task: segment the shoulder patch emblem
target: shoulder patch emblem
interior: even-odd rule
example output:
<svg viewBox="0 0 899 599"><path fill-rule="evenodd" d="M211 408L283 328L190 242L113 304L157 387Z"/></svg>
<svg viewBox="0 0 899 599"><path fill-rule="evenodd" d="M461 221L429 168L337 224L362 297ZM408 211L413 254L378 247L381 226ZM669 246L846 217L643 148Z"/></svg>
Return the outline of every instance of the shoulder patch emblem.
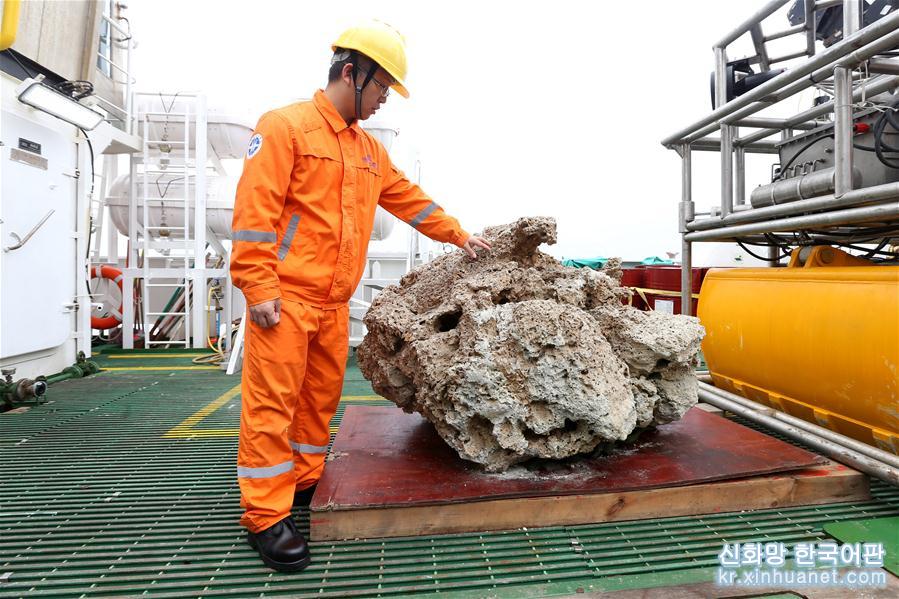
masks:
<svg viewBox="0 0 899 599"><path fill-rule="evenodd" d="M247 152L246 157L248 159L252 159L261 149L263 142L263 138L261 134L257 133L251 138Z"/></svg>

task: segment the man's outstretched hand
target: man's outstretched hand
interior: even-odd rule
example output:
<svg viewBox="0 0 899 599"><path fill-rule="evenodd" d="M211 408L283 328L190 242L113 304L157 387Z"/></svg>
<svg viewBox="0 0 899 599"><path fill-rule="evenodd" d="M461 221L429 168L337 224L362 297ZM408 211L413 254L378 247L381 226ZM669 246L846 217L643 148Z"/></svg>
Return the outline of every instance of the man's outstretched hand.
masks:
<svg viewBox="0 0 899 599"><path fill-rule="evenodd" d="M480 248L486 250L490 250L491 248L490 244L483 238L476 236L470 236L463 246L462 249L472 258L478 258L474 248Z"/></svg>
<svg viewBox="0 0 899 599"><path fill-rule="evenodd" d="M264 329L275 325L280 321L281 302L280 298L248 307L251 321Z"/></svg>

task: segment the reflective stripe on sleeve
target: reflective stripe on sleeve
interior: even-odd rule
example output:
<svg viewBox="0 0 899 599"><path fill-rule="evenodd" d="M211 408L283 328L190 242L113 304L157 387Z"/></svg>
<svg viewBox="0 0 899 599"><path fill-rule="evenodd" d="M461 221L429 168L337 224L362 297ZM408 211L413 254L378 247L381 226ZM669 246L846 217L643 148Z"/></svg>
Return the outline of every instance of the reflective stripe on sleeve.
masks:
<svg viewBox="0 0 899 599"><path fill-rule="evenodd" d="M247 478L271 478L292 471L294 467L293 459L274 466L266 467L248 467L238 466L237 471L238 477Z"/></svg>
<svg viewBox="0 0 899 599"><path fill-rule="evenodd" d="M439 207L435 202L431 201L431 203L412 219L409 223L412 227L417 227L419 224Z"/></svg>
<svg viewBox="0 0 899 599"><path fill-rule="evenodd" d="M283 261L289 250L293 239L295 235L300 218L297 214L291 215L291 217L283 239L278 252L278 259Z"/></svg>
<svg viewBox="0 0 899 599"><path fill-rule="evenodd" d="M273 243L276 241L277 237L275 232L248 230L234 230L232 233L232 241L269 242Z"/></svg>
<svg viewBox="0 0 899 599"><path fill-rule="evenodd" d="M300 453L311 454L319 454L327 452L328 445L321 446L306 444L298 443L290 441L290 445L293 450Z"/></svg>

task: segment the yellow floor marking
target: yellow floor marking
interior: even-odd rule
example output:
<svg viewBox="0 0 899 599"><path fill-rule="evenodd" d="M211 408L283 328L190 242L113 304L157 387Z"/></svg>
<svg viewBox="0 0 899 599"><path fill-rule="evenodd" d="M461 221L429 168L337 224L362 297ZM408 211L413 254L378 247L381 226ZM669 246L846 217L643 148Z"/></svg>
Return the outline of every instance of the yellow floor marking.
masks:
<svg viewBox="0 0 899 599"><path fill-rule="evenodd" d="M186 432L198 432L196 431L191 431L191 428L224 405L240 393L241 385L238 383L209 404L177 425L162 437L169 438L173 436L181 436Z"/></svg>
<svg viewBox="0 0 899 599"><path fill-rule="evenodd" d="M162 371L185 370L221 370L221 368L217 366L171 366L167 367L163 366L155 366L153 367L100 367L104 371Z"/></svg>
<svg viewBox="0 0 899 599"><path fill-rule="evenodd" d="M150 359L189 358L187 357L193 358L205 355L200 353L175 353L171 354L112 354L104 356L110 359Z"/></svg>
<svg viewBox="0 0 899 599"><path fill-rule="evenodd" d="M239 437L239 428L213 429L198 429L192 428L226 404L240 393L241 385L237 384L210 403L165 433L162 438L172 439L177 438L192 438L201 437L206 438L229 437ZM342 396L340 401L372 401L384 399L378 396ZM331 426L329 430L330 434L336 434L338 426Z"/></svg>

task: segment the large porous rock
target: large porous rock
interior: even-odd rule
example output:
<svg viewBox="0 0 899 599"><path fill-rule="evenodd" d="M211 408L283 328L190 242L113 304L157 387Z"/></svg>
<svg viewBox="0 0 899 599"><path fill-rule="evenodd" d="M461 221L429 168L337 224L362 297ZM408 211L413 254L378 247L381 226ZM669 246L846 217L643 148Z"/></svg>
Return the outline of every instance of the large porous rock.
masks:
<svg viewBox="0 0 899 599"><path fill-rule="evenodd" d="M697 384L692 368L704 332L696 318L637 310L621 303L630 293L620 286L620 260L611 260L602 271L566 267L537 249L542 244L556 242L556 224L553 218L524 218L510 225L489 228L483 233L493 246L473 261L460 251L445 255L406 274L398 286L389 286L378 295L364 320L369 332L358 349L358 364L376 391L408 412L419 411L463 458L482 464L489 471L499 471L532 458L559 459L593 451L598 445L627 439L636 429L678 420L697 400Z"/></svg>

